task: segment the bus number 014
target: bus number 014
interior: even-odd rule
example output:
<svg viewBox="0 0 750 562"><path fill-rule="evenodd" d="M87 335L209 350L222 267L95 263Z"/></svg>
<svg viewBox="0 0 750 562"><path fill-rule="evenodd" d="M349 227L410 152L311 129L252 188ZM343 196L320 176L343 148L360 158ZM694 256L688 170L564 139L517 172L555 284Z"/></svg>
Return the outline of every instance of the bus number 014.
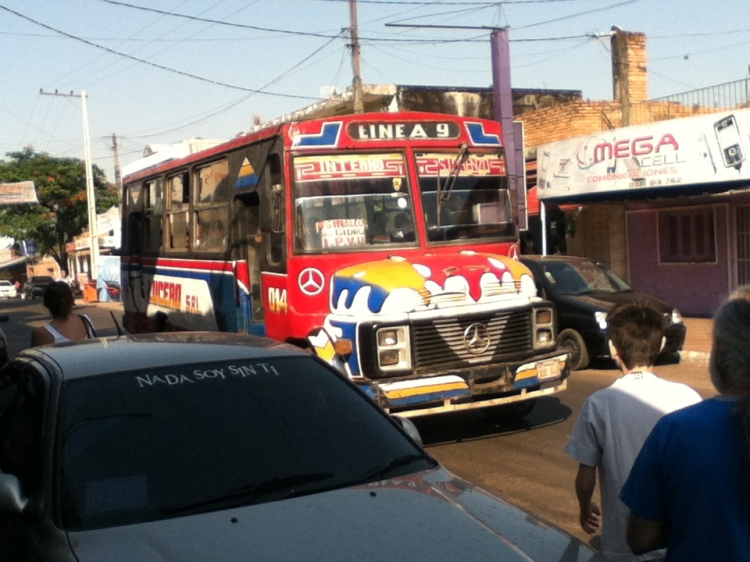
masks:
<svg viewBox="0 0 750 562"><path fill-rule="evenodd" d="M268 301L269 311L272 313L288 313L287 304L287 290L272 287L268 289Z"/></svg>

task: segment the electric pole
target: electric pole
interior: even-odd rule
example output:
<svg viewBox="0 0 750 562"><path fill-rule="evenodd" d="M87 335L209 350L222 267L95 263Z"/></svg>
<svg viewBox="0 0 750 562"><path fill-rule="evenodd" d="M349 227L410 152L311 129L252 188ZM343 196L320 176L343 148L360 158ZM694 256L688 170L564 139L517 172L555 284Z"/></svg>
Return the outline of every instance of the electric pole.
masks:
<svg viewBox="0 0 750 562"><path fill-rule="evenodd" d="M350 32L353 75L353 107L354 113L363 113L364 109L362 97L362 86L360 70L360 48L358 36L357 9L357 5L356 0L349 0L350 24Z"/></svg>
<svg viewBox="0 0 750 562"><path fill-rule="evenodd" d="M387 23L386 27L403 27L416 28L485 30L491 33L490 40L492 64L494 119L500 123L502 128L507 172L510 191L515 194L518 201L520 228L525 230L528 226L526 219L526 194L522 128L514 125L508 27L500 28L480 26L438 25L422 25ZM540 201L542 208L544 204Z"/></svg>
<svg viewBox="0 0 750 562"><path fill-rule="evenodd" d="M99 247L98 240L96 207L91 155L90 138L87 105L87 97L84 90L79 95L72 92L67 94L56 91L47 93L40 89L40 94L65 97L75 97L81 99L83 123L84 149L85 173L87 201L88 208L90 263L89 277L94 281L97 277L97 271L99 259Z"/></svg>
<svg viewBox="0 0 750 562"><path fill-rule="evenodd" d="M115 184L118 190L118 194L122 191L121 170L120 168L119 153L116 134L114 132L112 135L112 148L114 155L114 174Z"/></svg>

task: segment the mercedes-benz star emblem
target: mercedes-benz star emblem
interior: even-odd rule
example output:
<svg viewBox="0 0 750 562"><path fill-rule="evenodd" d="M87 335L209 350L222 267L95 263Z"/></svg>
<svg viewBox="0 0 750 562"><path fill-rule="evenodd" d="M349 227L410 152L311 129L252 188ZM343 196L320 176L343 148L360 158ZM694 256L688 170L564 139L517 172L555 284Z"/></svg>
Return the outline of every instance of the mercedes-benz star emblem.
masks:
<svg viewBox="0 0 750 562"><path fill-rule="evenodd" d="M489 347L491 342L489 329L484 323L472 323L464 332L463 343L465 348L470 352L474 354L480 354L485 352Z"/></svg>
<svg viewBox="0 0 750 562"><path fill-rule="evenodd" d="M322 272L314 268L306 268L300 272L298 279L298 283L301 291L308 296L313 296L319 294L323 289L325 282Z"/></svg>

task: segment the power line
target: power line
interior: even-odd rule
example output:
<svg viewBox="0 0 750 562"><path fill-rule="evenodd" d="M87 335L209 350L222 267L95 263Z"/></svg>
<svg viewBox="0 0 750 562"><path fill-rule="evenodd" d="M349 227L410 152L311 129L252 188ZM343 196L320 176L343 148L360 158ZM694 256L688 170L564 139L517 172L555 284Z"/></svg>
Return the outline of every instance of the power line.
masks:
<svg viewBox="0 0 750 562"><path fill-rule="evenodd" d="M242 24L193 16L146 7L113 0L98 0L101 2L128 8L165 15L203 22L238 28L250 29L261 31L286 34L312 37L327 38L338 37L333 35L314 32L293 31L289 30L261 27L247 24Z"/></svg>
<svg viewBox="0 0 750 562"><path fill-rule="evenodd" d="M147 138L164 135L184 129L214 117L239 105L251 97L255 93L250 93L226 105L199 118L171 129L142 135L128 135L132 138ZM261 89L266 88L284 78L303 65L329 45L336 39L343 36L343 31L337 36L335 36L299 61L280 75L264 85Z"/></svg>
<svg viewBox="0 0 750 562"><path fill-rule="evenodd" d="M280 97L311 100L320 100L318 97L305 96L273 92L265 92L261 90L244 87L202 77L187 72L174 69L120 52L100 45L52 27L4 6L0 4L0 9L4 10L23 19L49 30L92 47L103 50L112 54L150 66L173 73L215 85L221 86L242 91Z"/></svg>
<svg viewBox="0 0 750 562"><path fill-rule="evenodd" d="M180 18L207 23L238 28L250 29L260 31L298 36L304 36L324 38L334 38L339 36L338 34L334 35L316 32L307 32L288 30L277 28L269 28L205 18L161 10L153 8L135 5L115 0L99 0L99 1L123 7ZM453 43L466 41L461 39L455 40L435 40L413 39L395 39L372 37L359 37L361 43L367 42L416 43ZM463 10L467 12L479 10L476 7L469 10Z"/></svg>
<svg viewBox="0 0 750 562"><path fill-rule="evenodd" d="M514 28L514 30L525 29L541 25L563 21L577 17L604 11L627 5L640 1L641 0L627 0L625 1L610 5L571 14L552 19L534 23Z"/></svg>
<svg viewBox="0 0 750 562"><path fill-rule="evenodd" d="M358 0L359 3L366 4L403 5L435 6L442 5L448 6L451 5L458 5L465 6L469 5L480 6L501 6L505 4L524 4L551 3L570 2L578 0L503 0L495 2L454 2L405 0L404 1L394 0ZM317 0L324 2L348 2L348 0Z"/></svg>

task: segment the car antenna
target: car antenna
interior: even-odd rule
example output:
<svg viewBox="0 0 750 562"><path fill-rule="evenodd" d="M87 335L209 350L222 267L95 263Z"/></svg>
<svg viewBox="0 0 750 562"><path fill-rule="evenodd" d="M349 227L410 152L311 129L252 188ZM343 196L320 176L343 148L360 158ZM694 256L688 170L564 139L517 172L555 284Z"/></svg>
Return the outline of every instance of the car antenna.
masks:
<svg viewBox="0 0 750 562"><path fill-rule="evenodd" d="M118 337L123 335L124 334L115 316L113 311L110 311L113 321L117 330Z"/></svg>

